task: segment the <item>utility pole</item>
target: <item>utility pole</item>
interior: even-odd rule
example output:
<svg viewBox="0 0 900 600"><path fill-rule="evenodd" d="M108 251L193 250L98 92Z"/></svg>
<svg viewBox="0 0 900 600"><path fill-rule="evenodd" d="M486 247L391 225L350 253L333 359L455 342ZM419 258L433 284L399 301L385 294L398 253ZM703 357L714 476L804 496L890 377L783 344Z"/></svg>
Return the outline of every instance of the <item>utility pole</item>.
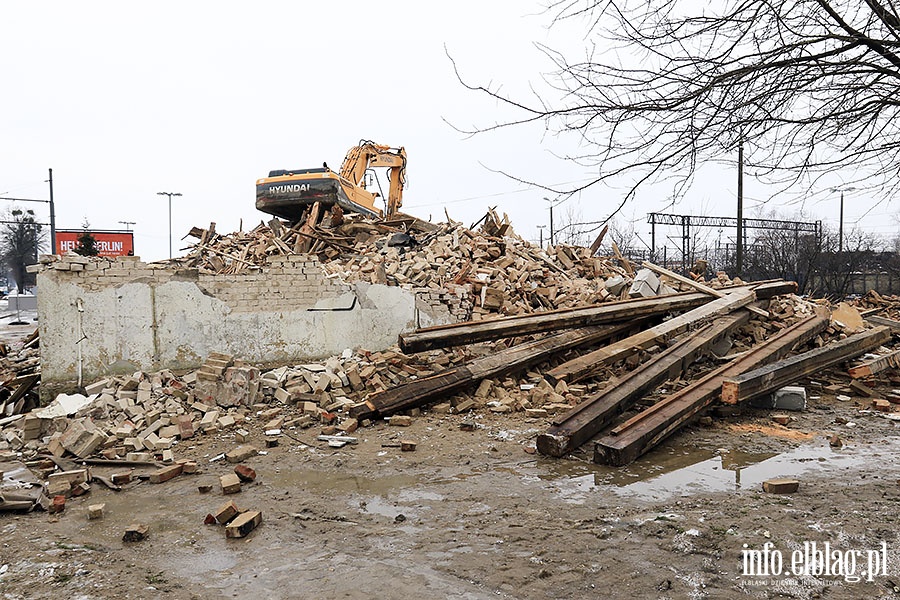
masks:
<svg viewBox="0 0 900 600"><path fill-rule="evenodd" d="M55 210L53 186L52 167L49 170L49 196L50 222L51 244L51 254L56 254L57 250L56 239L55 216Z"/></svg>
<svg viewBox="0 0 900 600"><path fill-rule="evenodd" d="M543 229L546 228L546 225L538 225L536 226L539 230L539 246L542 250L543 248Z"/></svg>
<svg viewBox="0 0 900 600"><path fill-rule="evenodd" d="M738 168L737 191L737 236L736 259L736 267L737 275L741 275L743 268L744 233L743 220L743 146L741 142L738 151Z"/></svg>
<svg viewBox="0 0 900 600"><path fill-rule="evenodd" d="M832 188L832 192L840 192L839 226L839 253L843 252L843 233L844 211L844 192L855 191L856 187L847 187L843 188Z"/></svg>
<svg viewBox="0 0 900 600"><path fill-rule="evenodd" d="M132 225L136 224L136 222L124 221L120 221L118 222L126 226L126 231L130 231L131 230L130 225Z"/></svg>
<svg viewBox="0 0 900 600"><path fill-rule="evenodd" d="M179 197L183 195L181 193L163 192L158 192L157 195L163 195L168 196L169 222L169 255L170 261L173 256L172 249L172 197L175 196Z"/></svg>

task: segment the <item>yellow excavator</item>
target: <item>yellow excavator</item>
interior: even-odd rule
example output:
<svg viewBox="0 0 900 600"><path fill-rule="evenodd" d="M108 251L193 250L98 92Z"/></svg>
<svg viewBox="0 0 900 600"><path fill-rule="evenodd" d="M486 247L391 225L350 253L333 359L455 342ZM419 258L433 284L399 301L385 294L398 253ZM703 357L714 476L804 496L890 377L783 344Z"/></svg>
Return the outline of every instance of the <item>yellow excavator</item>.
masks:
<svg viewBox="0 0 900 600"><path fill-rule="evenodd" d="M302 219L309 208L318 203L324 207L339 206L343 211L358 213L371 218L394 215L401 206L403 190L406 182L407 155L403 147L395 148L377 144L371 141L363 140L347 152L339 173L332 172L325 163L322 168L271 171L268 177L256 180L256 209L294 222ZM388 167L390 186L385 212L375 205L380 194L366 190L366 176L368 169L376 167Z"/></svg>

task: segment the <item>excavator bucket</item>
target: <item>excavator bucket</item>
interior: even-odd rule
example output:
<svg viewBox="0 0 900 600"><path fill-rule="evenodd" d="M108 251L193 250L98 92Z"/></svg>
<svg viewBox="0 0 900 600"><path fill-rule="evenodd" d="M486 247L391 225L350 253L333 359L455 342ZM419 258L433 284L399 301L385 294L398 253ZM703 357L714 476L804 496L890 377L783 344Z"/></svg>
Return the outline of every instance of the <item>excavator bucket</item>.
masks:
<svg viewBox="0 0 900 600"><path fill-rule="evenodd" d="M328 168L314 168L316 169L281 170L271 171L268 177L256 181L256 208L263 212L277 216L292 222L300 220L307 208L317 202L328 207L336 204L346 211L362 214L371 218L381 218L382 211L375 207L374 195L354 186Z"/></svg>

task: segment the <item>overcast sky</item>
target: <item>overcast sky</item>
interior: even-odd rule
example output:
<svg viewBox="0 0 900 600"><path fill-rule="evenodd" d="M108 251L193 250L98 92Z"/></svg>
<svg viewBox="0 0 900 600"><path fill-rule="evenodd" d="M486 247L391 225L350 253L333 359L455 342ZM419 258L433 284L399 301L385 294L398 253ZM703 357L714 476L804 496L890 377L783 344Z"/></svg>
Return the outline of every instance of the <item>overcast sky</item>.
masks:
<svg viewBox="0 0 900 600"><path fill-rule="evenodd" d="M134 221L136 253L149 261L168 257L168 202L158 191L183 193L172 202L172 234L176 256L190 240L180 241L190 228L215 222L220 233L251 228L267 217L255 210L255 180L273 169L340 165L346 150L363 138L407 149L409 182L402 210L424 219L443 220L445 208L453 219L473 223L492 205L509 215L517 232L531 240L548 220L546 191L528 188L491 170L503 170L550 185L573 184L590 178L592 173L555 157L559 144L538 126L467 138L446 123L486 125L509 116L495 102L463 88L457 81L445 47L472 83L500 85L509 93L526 93L551 67L534 43L576 51L585 44L580 24L551 28L542 3L525 0L378 3L347 0L340 2L5 2L0 5L0 74L4 91L0 120L0 196L48 199L47 170L53 167L57 228L80 228L85 219L93 229L124 229L123 221ZM646 190L623 214L647 241L646 212L656 211L734 216L735 176L723 167L710 167L682 204L667 208L665 184ZM606 218L622 196L617 188L596 188L570 201L574 212L587 222ZM827 222L837 223L837 194L807 203L806 209ZM897 228L890 207L878 207L868 215L870 228L882 234ZM859 218L869 206L848 194L845 222ZM748 206L766 198L766 190L747 180ZM22 206L35 209L42 220L47 220L46 204Z"/></svg>

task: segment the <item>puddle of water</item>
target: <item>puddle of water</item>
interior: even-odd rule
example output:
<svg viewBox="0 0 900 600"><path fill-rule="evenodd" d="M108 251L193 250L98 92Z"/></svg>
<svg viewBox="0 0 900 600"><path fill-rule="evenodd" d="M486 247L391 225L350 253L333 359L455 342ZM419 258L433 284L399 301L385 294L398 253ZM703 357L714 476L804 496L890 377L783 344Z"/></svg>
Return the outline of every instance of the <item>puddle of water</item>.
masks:
<svg viewBox="0 0 900 600"><path fill-rule="evenodd" d="M866 464L871 460L873 450L882 453L900 453L900 442L894 440L873 446L846 446L840 449L833 449L827 445L807 445L781 454L732 451L720 453L704 450L673 451L652 453L626 467L618 468L567 461L540 461L539 466L545 473L541 478L552 482L563 499L569 502L580 502L587 494L599 489L609 490L621 496L655 500L700 493L759 489L763 481L776 477L795 477L809 472L853 468Z"/></svg>

